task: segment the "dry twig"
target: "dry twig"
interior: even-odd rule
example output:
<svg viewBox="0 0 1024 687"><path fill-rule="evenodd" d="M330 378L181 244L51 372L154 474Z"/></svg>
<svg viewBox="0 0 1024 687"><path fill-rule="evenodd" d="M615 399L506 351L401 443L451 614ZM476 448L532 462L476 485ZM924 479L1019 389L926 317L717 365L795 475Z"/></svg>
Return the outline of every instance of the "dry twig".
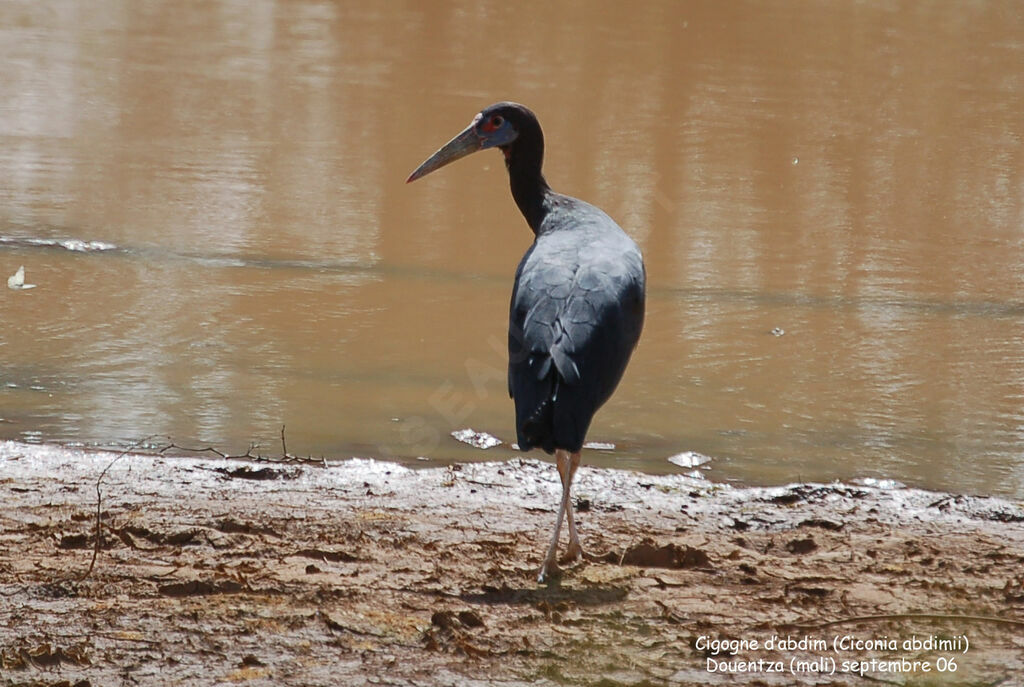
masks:
<svg viewBox="0 0 1024 687"><path fill-rule="evenodd" d="M154 439L157 435L151 435L135 442L121 452L103 468L97 480L95 486L97 500L96 505L93 554L88 568L82 575L78 577L78 581L84 581L91 573L95 567L102 541L101 530L101 511L102 501L101 484L108 471L121 459L132 452L140 446Z"/></svg>

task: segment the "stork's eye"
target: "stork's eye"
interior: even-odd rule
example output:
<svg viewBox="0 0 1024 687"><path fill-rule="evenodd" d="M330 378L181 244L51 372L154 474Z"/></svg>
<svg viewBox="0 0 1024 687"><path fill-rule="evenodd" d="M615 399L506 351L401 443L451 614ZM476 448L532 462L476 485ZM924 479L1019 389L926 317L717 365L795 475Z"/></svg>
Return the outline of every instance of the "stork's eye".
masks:
<svg viewBox="0 0 1024 687"><path fill-rule="evenodd" d="M490 118L489 124L494 128L498 128L502 126L504 122L504 118L499 115L495 115Z"/></svg>

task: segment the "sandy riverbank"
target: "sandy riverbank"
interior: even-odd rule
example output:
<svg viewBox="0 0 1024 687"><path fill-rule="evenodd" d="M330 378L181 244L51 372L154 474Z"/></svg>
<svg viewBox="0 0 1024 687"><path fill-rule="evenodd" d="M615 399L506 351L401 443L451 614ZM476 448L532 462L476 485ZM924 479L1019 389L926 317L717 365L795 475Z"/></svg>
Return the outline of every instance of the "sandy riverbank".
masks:
<svg viewBox="0 0 1024 687"><path fill-rule="evenodd" d="M605 557L567 569L559 585L542 586L533 581L560 491L554 466L534 461L462 465L444 469L413 470L383 462L355 460L321 466L127 455L110 468L101 485L104 544L92 569L97 478L115 455L0 442L0 685L519 685L676 685L1015 684L1024 673L1024 507L1003 501L909 490L837 485L798 485L768 489L729 488L681 476L660 477L582 467L577 478L581 533L588 549ZM734 656L711 653L722 639L738 650ZM774 636L805 643L778 648Z"/></svg>

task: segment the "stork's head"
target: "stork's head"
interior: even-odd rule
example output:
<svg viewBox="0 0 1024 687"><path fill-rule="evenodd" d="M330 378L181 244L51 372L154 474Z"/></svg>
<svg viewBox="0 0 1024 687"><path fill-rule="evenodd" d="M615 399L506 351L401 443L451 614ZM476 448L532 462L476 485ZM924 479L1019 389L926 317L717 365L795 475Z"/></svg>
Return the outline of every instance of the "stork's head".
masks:
<svg viewBox="0 0 1024 687"><path fill-rule="evenodd" d="M534 114L525 106L510 102L502 102L490 106L478 113L467 127L420 165L407 179L407 183L420 178L448 164L477 151L495 147L501 149L508 160L515 145L524 134L540 136L540 127Z"/></svg>

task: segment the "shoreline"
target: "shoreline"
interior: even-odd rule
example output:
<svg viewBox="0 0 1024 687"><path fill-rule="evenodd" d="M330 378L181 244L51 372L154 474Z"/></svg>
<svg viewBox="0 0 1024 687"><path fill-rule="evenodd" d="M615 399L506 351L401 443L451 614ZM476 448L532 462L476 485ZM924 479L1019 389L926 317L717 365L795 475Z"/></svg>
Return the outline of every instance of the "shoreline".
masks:
<svg viewBox="0 0 1024 687"><path fill-rule="evenodd" d="M539 585L534 580L558 503L560 484L554 466L531 459L416 469L362 458L320 465L129 454L109 467L100 486L104 538L93 568L84 579L94 553L97 479L118 453L25 444L0 441L0 616L0 685L106 684L274 684L515 685L524 684L689 685L708 684L827 685L839 680L896 679L898 684L997 684L1024 671L1024 507L1001 499L832 483L739 488L678 475L660 476L581 466L574 486L582 543L597 559L567 568L559 584ZM960 653L913 645L913 641L963 637L968 645ZM764 648L770 637L807 638L804 647ZM733 655L709 653L708 642L741 641ZM838 636L860 644L819 646ZM909 664L914 672L879 669Z"/></svg>

